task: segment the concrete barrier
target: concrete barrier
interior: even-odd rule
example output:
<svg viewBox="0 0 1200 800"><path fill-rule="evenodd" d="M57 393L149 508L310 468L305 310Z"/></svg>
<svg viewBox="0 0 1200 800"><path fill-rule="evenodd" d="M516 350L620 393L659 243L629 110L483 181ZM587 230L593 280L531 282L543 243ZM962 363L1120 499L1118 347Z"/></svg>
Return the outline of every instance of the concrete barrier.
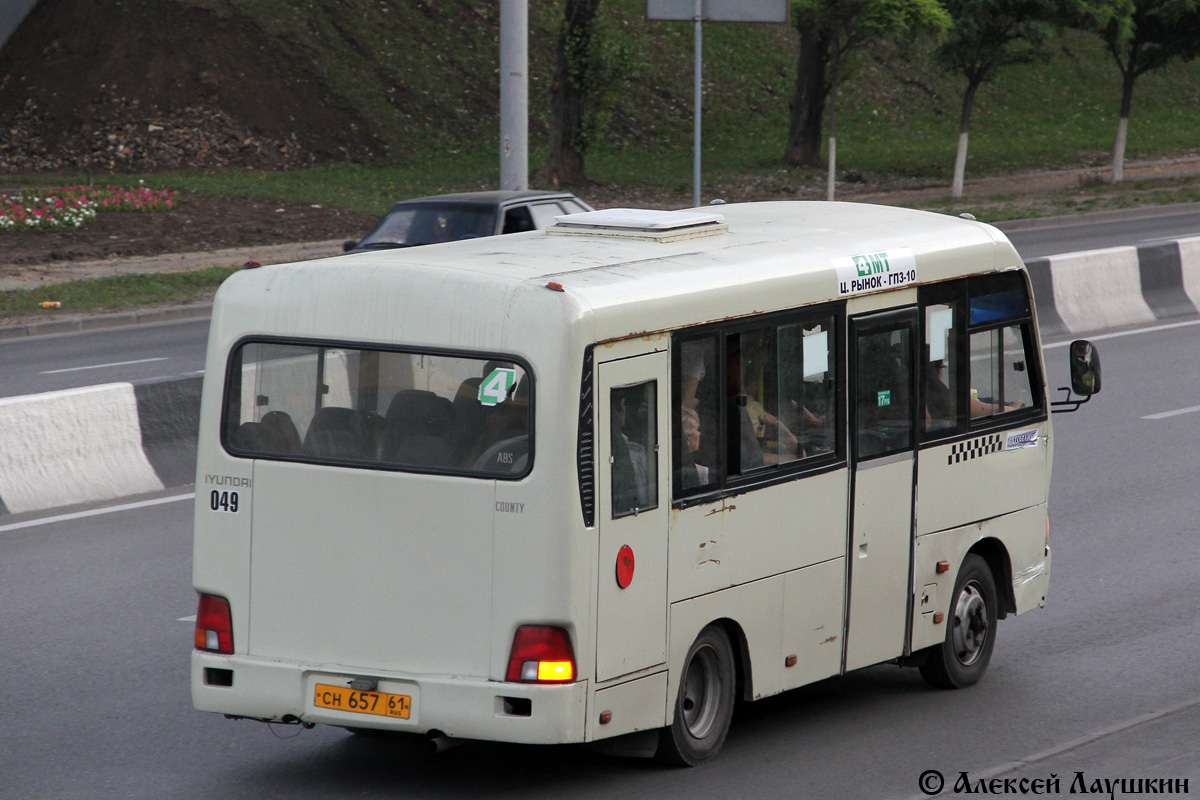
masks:
<svg viewBox="0 0 1200 800"><path fill-rule="evenodd" d="M113 499L193 483L195 474L201 374L133 383L119 383L43 394L0 399L0 514L36 511L65 505ZM1043 337L1071 335L1199 313L1200 304L1200 236L1168 242L1058 255L1028 261Z"/></svg>
<svg viewBox="0 0 1200 800"><path fill-rule="evenodd" d="M1103 330L1196 314L1200 308L1200 236L1165 242L1056 255L1027 262L1034 289L1042 337Z"/></svg>
<svg viewBox="0 0 1200 800"><path fill-rule="evenodd" d="M134 383L116 383L55 392L0 399L0 513L21 513L80 503L108 500L194 482L201 379L199 374Z"/></svg>

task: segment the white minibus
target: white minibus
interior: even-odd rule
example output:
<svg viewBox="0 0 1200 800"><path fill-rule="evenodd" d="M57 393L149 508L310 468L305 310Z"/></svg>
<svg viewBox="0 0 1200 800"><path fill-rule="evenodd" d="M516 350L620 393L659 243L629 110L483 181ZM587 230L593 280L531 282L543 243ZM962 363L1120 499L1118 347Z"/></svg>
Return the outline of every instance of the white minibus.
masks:
<svg viewBox="0 0 1200 800"><path fill-rule="evenodd" d="M460 738L537 744L622 742L676 764L700 765L721 750L735 705L885 661L915 667L938 687L967 687L982 678L994 650L997 620L1045 605L1051 565L1047 509L1053 440L1036 313L1022 260L1000 231L974 220L860 203L740 203L676 212L617 209L564 216L545 231L242 270L224 283L214 301L200 420L193 581L199 596L191 685L195 708L237 718L415 734L441 744ZM1072 346L1073 407L1100 388L1099 361L1089 343Z"/></svg>

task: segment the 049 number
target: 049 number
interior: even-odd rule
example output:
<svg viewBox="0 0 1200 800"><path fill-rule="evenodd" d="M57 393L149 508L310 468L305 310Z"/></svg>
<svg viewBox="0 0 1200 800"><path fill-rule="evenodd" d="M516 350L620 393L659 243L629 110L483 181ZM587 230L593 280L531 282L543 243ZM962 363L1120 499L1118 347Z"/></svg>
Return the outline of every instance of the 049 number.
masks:
<svg viewBox="0 0 1200 800"><path fill-rule="evenodd" d="M210 495L210 507L212 511L219 512L223 512L237 513L239 506L239 499L237 491L223 491L213 490Z"/></svg>

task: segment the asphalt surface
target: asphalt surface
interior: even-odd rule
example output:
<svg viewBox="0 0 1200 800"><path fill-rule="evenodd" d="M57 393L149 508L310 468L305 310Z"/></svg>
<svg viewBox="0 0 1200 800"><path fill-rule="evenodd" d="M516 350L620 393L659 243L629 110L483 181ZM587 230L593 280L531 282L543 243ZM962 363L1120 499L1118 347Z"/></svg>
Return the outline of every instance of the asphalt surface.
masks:
<svg viewBox="0 0 1200 800"><path fill-rule="evenodd" d="M131 381L186 374L203 370L209 320L205 318L150 324L124 326L84 332L58 334L0 341L0 396L16 396L124 381Z"/></svg>
<svg viewBox="0 0 1200 800"><path fill-rule="evenodd" d="M721 759L704 769L684 770L601 756L577 747L528 747L472 743L432 757L393 740L364 738L326 727L307 731L226 720L189 708L188 659L195 602L190 586L191 506L186 500L67 519L62 511L0 520L0 688L6 725L0 727L0 798L362 798L589 797L732 798L921 798L922 775L937 770L949 790L964 772L970 779L1059 778L1058 796L1068 796L1076 772L1093 779L1190 779L1190 792L1200 792L1200 609L1196 593L1200 547L1195 479L1200 467L1200 371L1188 368L1200 347L1200 319L1095 338L1103 357L1104 391L1077 413L1054 416L1055 459L1050 533L1054 556L1048 607L1000 622L992 667L982 683L966 691L929 690L916 673L885 664L742 707ZM1046 345L1050 383L1066 383L1065 341Z"/></svg>
<svg viewBox="0 0 1200 800"><path fill-rule="evenodd" d="M999 224L1025 260L1063 253L1151 243L1200 235L1200 202L1183 205L1102 213L1063 218L1022 221Z"/></svg>

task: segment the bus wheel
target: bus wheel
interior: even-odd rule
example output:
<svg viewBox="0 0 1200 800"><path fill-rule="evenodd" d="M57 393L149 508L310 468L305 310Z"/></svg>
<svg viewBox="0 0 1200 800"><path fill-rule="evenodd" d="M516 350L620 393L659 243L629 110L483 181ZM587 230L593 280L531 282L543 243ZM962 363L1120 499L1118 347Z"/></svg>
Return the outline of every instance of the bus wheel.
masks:
<svg viewBox="0 0 1200 800"><path fill-rule="evenodd" d="M997 593L994 578L986 561L977 554L970 554L964 561L955 584L945 641L930 649L928 657L919 669L927 682L938 688L955 689L974 685L982 678L990 662L995 640L997 615Z"/></svg>
<svg viewBox="0 0 1200 800"><path fill-rule="evenodd" d="M733 712L735 688L734 653L728 636L720 626L710 625L703 630L691 647L684 662L671 726L661 730L657 758L667 763L686 766L696 766L717 757L726 737Z"/></svg>

